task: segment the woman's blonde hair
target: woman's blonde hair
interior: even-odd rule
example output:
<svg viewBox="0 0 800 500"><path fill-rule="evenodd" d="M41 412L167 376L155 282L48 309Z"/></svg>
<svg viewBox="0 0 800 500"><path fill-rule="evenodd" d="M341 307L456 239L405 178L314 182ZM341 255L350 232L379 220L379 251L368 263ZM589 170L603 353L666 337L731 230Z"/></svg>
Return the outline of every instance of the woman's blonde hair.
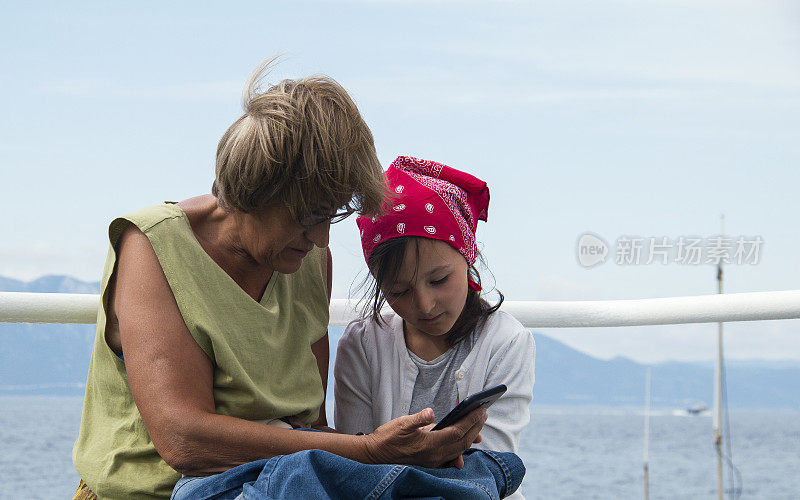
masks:
<svg viewBox="0 0 800 500"><path fill-rule="evenodd" d="M380 214L385 194L382 168L376 155L372 135L353 101L342 86L329 77L320 74L294 80L286 79L262 92L259 86L277 60L273 58L261 63L252 74L243 92L243 106L245 114L229 127L219 142L216 159L216 177L211 190L223 208L248 213L258 213L277 203L283 204L298 221L321 208L330 210L349 205L367 215Z"/></svg>

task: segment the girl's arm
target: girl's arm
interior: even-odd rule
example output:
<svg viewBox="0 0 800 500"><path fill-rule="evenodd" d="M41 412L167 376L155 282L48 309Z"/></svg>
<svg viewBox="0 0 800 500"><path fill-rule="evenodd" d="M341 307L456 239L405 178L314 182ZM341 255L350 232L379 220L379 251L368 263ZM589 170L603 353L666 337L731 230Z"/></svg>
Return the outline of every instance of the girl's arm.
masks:
<svg viewBox="0 0 800 500"><path fill-rule="evenodd" d="M338 344L334 369L335 419L336 430L349 434L354 434L359 432L370 433L376 428L373 418L372 408L371 371L363 344L362 336L365 320L352 322L345 331Z"/></svg>
<svg viewBox="0 0 800 500"><path fill-rule="evenodd" d="M521 433L530 421L530 406L533 396L535 352L534 340L529 330L522 330L502 346L492 358L489 365L490 369L484 385L484 389L504 383L509 390L488 409L488 419L481 433L482 441L476 448L500 451L518 452Z"/></svg>
<svg viewBox="0 0 800 500"><path fill-rule="evenodd" d="M424 412L393 420L369 436L350 436L341 434L287 430L247 420L216 414L213 393L213 364L193 339L184 322L168 283L147 237L136 228L130 227L121 236L113 307L118 318L126 371L132 394L144 424L159 454L174 470L189 475L207 475L223 471L247 462L308 449L320 449L366 463L413 463L430 467L436 467L461 458L461 453L477 439L486 415L475 411L447 435L426 430L433 417Z"/></svg>

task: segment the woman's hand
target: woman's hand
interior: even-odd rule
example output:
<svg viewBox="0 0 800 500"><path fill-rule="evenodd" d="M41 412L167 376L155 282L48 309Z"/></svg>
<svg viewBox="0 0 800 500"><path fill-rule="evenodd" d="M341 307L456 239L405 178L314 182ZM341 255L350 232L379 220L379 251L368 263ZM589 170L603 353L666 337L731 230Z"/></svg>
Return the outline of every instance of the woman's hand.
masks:
<svg viewBox="0 0 800 500"><path fill-rule="evenodd" d="M463 467L462 453L474 443L480 442L480 431L487 418L486 410L482 408L476 409L454 425L438 431L433 431L434 411L428 408L416 414L397 418L381 426L368 436L367 452L373 463L390 463L411 464L434 468L450 466Z"/></svg>

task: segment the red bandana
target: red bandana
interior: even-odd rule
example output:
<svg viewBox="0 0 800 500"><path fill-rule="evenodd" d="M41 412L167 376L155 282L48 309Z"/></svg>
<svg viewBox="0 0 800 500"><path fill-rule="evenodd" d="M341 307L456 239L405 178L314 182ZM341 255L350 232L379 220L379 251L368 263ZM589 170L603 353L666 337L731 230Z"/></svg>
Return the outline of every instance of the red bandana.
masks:
<svg viewBox="0 0 800 500"><path fill-rule="evenodd" d="M407 236L419 236L445 241L463 255L471 267L475 263L477 251L475 237L478 220L486 221L489 199L489 190L486 183L471 175L436 162L401 155L390 166L385 173L387 184L395 196L385 208L385 214L377 218L359 216L357 220L365 258L368 262L372 252L379 244L393 238ZM479 286L470 280L470 288L480 290Z"/></svg>

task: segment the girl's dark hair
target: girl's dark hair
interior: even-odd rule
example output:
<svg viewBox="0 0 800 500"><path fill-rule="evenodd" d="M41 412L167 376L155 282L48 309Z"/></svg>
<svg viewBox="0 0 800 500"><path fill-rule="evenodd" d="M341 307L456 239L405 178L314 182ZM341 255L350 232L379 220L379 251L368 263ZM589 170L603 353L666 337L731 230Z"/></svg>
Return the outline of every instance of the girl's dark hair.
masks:
<svg viewBox="0 0 800 500"><path fill-rule="evenodd" d="M380 325L382 322L380 311L386 302L386 298L382 290L391 288L396 280L404 258L412 242L419 262L419 241L421 237L408 236L389 239L375 248L369 258L368 266L372 279L365 296L366 302L363 312L364 317L370 317ZM482 322L499 309L504 299L503 295L498 289L499 300L495 305L491 305L482 297L478 291L468 288L466 300L461 314L445 337L449 346L453 346L465 337L473 333ZM474 265L468 268L468 277L477 284L481 284L480 274ZM478 252L478 257L482 259Z"/></svg>

